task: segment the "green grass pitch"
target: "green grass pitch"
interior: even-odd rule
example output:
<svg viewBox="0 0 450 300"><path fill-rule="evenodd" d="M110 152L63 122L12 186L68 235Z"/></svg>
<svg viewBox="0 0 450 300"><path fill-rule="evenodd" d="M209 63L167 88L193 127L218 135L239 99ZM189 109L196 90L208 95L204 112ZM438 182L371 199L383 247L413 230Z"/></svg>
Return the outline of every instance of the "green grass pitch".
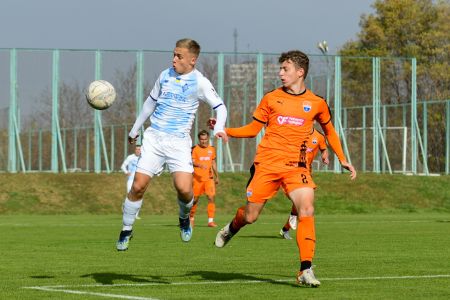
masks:
<svg viewBox="0 0 450 300"><path fill-rule="evenodd" d="M245 227L223 250L213 247L213 241L218 230L206 227L206 216L198 215L191 243L181 243L176 216L144 216L135 223L135 234L127 252L115 251L115 242L121 227L121 216L117 215L53 215L49 216L21 215L0 216L1 242L0 299L450 299L450 215L445 213L406 213L399 214L325 215L316 216L317 245L316 249L315 272L322 285L316 289L297 287L294 280L298 265L298 254L295 240L283 240L277 235L288 215L263 215L255 224ZM232 218L228 216L220 216L217 220L221 226Z"/></svg>

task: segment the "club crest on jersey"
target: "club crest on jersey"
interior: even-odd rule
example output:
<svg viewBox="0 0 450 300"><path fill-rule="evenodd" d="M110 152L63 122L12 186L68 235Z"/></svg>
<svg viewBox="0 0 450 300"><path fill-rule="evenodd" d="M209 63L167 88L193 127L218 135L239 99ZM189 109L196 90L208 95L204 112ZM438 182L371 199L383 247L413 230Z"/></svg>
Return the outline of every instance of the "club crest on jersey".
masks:
<svg viewBox="0 0 450 300"><path fill-rule="evenodd" d="M248 191L246 193L247 197L251 197L253 193L252 189L250 188L246 190Z"/></svg>
<svg viewBox="0 0 450 300"><path fill-rule="evenodd" d="M304 112L310 112L311 110L311 106L312 108L311 102L307 101L303 102L303 108Z"/></svg>
<svg viewBox="0 0 450 300"><path fill-rule="evenodd" d="M182 91L185 92L189 89L189 86L186 82L186 84L182 86Z"/></svg>
<svg viewBox="0 0 450 300"><path fill-rule="evenodd" d="M316 138L313 138L312 142L314 145L318 143L316 142L318 142Z"/></svg>

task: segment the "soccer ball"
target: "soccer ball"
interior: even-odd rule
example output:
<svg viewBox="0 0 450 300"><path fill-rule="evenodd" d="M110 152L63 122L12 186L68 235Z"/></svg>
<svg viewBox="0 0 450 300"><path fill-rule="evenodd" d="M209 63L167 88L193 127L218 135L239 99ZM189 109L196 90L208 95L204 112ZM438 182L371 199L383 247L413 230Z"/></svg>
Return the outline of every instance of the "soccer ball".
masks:
<svg viewBox="0 0 450 300"><path fill-rule="evenodd" d="M89 86L88 90L86 94L86 99L89 105L95 109L102 110L106 109L112 105L116 97L116 93L114 88L112 84L107 81L103 80L96 80L91 82Z"/></svg>

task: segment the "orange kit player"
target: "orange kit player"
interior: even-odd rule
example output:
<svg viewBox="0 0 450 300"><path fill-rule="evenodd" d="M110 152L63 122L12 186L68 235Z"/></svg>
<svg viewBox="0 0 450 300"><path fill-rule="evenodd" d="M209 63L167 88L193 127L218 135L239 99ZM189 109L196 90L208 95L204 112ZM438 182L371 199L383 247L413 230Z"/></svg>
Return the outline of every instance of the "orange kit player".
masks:
<svg viewBox="0 0 450 300"><path fill-rule="evenodd" d="M208 201L207 209L208 219L208 227L218 227L214 221L215 211L215 185L219 183L219 179L216 162L216 152L215 147L209 145L209 133L205 130L198 132L199 144L193 147L192 152L192 159L194 170L193 181L194 203L190 213L191 226L194 226L194 218L200 196L206 194Z"/></svg>
<svg viewBox="0 0 450 300"><path fill-rule="evenodd" d="M326 166L329 162L329 155L325 138L323 134L317 130L313 128L313 131L307 145L307 156L306 160L311 174L312 174L312 164L315 157L319 150L321 151L321 157L322 161ZM292 206L290 216L283 227L280 231L280 236L285 239L291 240L289 232L290 229L297 230L297 224L298 214L294 204Z"/></svg>
<svg viewBox="0 0 450 300"><path fill-rule="evenodd" d="M307 156L308 143L313 129L314 120L319 123L325 134L330 146L336 154L342 167L350 171L350 179L356 179L356 172L353 166L347 162L338 136L331 122L331 116L329 108L325 100L317 96L306 88L305 81L309 66L309 58L300 51L295 50L281 54L279 59L280 67L279 76L283 86L268 93L263 98L253 114L253 121L245 126L237 128L227 128L226 132L229 136L242 138L255 137L264 126L266 126L264 137L258 147L254 162L255 171L250 179L246 192L247 196L247 204L239 208L233 220L220 230L216 236L215 245L220 248L225 246L230 240L241 228L256 221L266 202L282 187L286 192L299 213L296 237L300 259L300 269L297 275L297 282L302 285L316 287L320 285L311 268L315 250L316 237L315 232L314 209L314 190L316 186L313 181L308 167ZM214 120L210 120L210 125L214 125Z"/></svg>

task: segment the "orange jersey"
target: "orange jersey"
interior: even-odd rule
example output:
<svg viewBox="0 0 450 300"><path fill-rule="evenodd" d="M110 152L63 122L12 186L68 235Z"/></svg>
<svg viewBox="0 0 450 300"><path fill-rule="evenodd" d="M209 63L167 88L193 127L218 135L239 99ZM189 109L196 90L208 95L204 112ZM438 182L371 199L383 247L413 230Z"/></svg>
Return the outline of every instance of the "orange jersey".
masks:
<svg viewBox="0 0 450 300"><path fill-rule="evenodd" d="M265 134L261 142L258 147L255 159L255 163L261 163L272 166L277 168L308 167L307 157L308 143L313 129L314 119L323 125L331 121L331 116L329 108L325 100L308 90L299 95L293 95L286 92L281 88L268 93L262 98L261 102L254 112L253 118L262 123L266 124Z"/></svg>
<svg viewBox="0 0 450 300"><path fill-rule="evenodd" d="M194 167L194 180L201 181L206 181L213 178L212 163L216 158L216 151L214 147L210 145L204 149L198 145L195 145L192 150L192 160L194 164L201 164L203 167Z"/></svg>
<svg viewBox="0 0 450 300"><path fill-rule="evenodd" d="M327 146L324 135L322 134L318 131L314 129L307 144L306 156L306 160L311 171L312 171L311 165L313 161L319 150L323 151L327 149Z"/></svg>

